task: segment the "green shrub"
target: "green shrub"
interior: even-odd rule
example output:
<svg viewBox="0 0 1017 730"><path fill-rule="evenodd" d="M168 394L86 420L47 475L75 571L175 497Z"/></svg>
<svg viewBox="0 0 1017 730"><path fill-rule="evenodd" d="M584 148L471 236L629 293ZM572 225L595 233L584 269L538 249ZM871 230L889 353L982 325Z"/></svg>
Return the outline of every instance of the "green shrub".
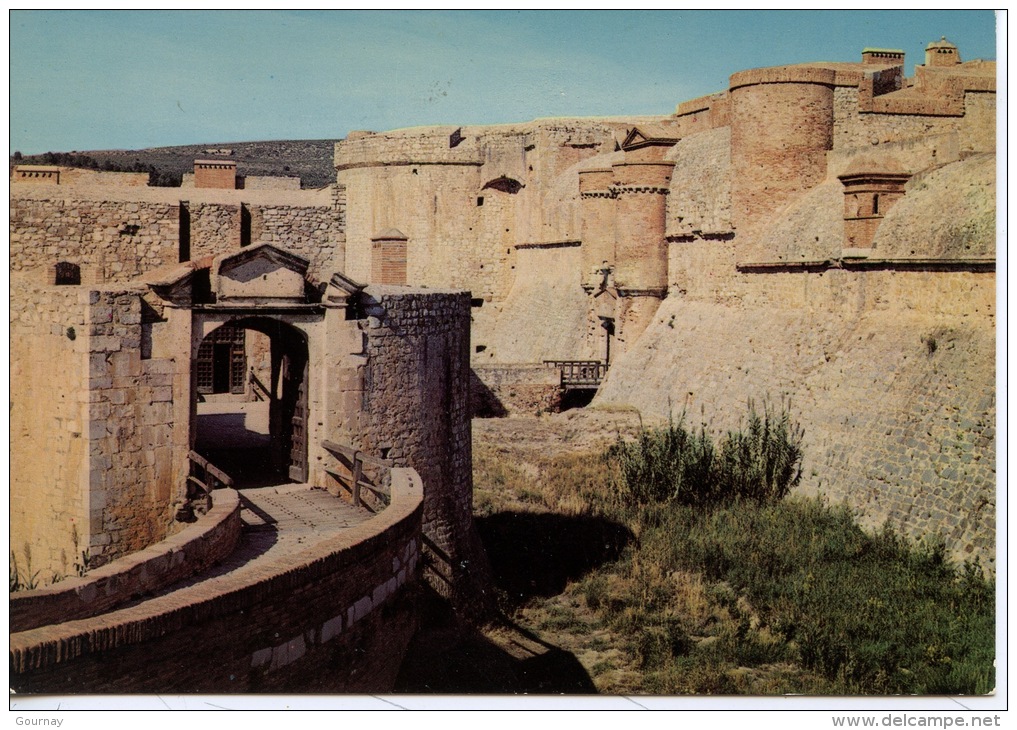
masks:
<svg viewBox="0 0 1017 730"><path fill-rule="evenodd" d="M719 463L715 466L716 478L724 487L724 492L761 503L782 499L801 481L801 471L803 431L799 425L792 422L788 410L782 407L779 414L773 413L769 405L764 405L764 414L760 417L750 400L747 428L743 431L729 432L720 449Z"/></svg>
<svg viewBox="0 0 1017 730"><path fill-rule="evenodd" d="M749 499L760 503L781 499L800 482L803 432L800 426L792 421L787 407L782 405L779 414L766 405L761 417L750 400L746 429L727 433L718 449L704 427L697 431L685 427L685 416L661 429L643 429L634 442L618 441L608 450L607 458L619 464L624 486L632 500L641 505L664 502L700 507L711 507L735 499Z"/></svg>

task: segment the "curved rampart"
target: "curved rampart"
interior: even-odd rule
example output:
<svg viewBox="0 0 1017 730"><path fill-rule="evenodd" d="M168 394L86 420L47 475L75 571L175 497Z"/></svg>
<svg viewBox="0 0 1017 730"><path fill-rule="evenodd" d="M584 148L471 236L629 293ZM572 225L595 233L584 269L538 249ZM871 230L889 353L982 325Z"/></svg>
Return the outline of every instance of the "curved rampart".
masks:
<svg viewBox="0 0 1017 730"><path fill-rule="evenodd" d="M14 594L10 597L10 631L19 632L54 623L93 616L106 612L133 599L153 592L196 574L221 561L235 549L240 539L241 526L239 494L231 488L215 492L215 505L202 519L163 541L92 571L86 576L67 580L40 589Z"/></svg>
<svg viewBox="0 0 1017 730"><path fill-rule="evenodd" d="M253 579L224 574L112 613L12 634L10 642L11 687L19 692L64 692L68 691L147 692L379 691L390 688L416 624L409 590L418 576L423 491L419 477L412 469L392 469L391 505L368 521L345 530L300 552L281 557L256 570Z"/></svg>

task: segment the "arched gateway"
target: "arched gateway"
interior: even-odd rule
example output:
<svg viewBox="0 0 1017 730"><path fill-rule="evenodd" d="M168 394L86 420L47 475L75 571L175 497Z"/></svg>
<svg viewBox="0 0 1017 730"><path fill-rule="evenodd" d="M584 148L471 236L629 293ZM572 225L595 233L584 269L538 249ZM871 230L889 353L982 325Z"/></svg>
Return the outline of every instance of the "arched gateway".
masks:
<svg viewBox="0 0 1017 730"><path fill-rule="evenodd" d="M183 264L150 285L167 307L176 310L177 327L189 330L188 415L188 433L187 446L231 475L239 487L315 480L309 467L309 444L325 440L324 388L326 364L361 355L356 340L359 329L346 312L349 297L363 288L339 275L323 285L307 279L308 260L266 243L220 256ZM337 346L354 344L341 353Z"/></svg>

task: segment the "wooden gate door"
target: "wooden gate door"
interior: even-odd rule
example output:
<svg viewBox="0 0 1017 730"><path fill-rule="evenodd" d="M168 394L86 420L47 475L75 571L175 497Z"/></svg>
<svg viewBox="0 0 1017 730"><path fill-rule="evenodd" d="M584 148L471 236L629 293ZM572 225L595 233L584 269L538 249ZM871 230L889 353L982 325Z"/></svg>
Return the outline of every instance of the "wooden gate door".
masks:
<svg viewBox="0 0 1017 730"><path fill-rule="evenodd" d="M303 358L302 368L298 363L289 363L298 367L288 368L287 376L297 381L286 384L296 389L295 400L291 422L290 461L289 470L289 478L296 482L304 483L308 479L307 456L307 419L308 405L307 398L308 362L307 358Z"/></svg>

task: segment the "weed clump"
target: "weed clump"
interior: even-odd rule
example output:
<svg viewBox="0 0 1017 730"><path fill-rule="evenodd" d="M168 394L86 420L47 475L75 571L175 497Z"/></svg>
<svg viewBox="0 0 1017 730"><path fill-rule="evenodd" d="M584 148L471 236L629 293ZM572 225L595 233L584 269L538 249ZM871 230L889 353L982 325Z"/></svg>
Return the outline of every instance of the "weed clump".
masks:
<svg viewBox="0 0 1017 730"><path fill-rule="evenodd" d="M727 433L718 447L704 426L698 430L686 428L684 415L664 428L642 430L635 442L619 440L608 450L607 459L618 462L625 488L632 499L640 505L663 502L706 508L740 499L752 500L760 504L784 498L801 480L803 429L791 419L788 407L783 404L777 413L767 403L761 416L749 400L747 421L744 429Z"/></svg>

